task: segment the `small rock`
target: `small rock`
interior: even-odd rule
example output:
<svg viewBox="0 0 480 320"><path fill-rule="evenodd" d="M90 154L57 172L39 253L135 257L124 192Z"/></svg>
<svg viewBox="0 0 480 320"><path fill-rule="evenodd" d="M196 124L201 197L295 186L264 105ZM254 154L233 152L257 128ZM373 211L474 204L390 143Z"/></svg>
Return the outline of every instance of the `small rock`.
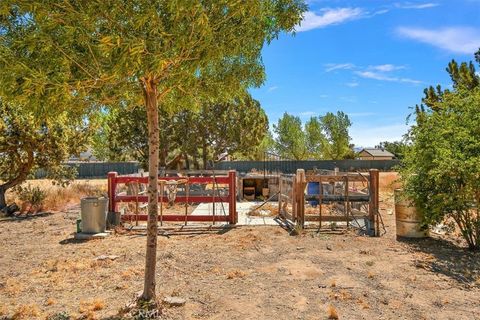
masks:
<svg viewBox="0 0 480 320"><path fill-rule="evenodd" d="M330 244L327 244L326 247L327 250L332 251L332 248Z"/></svg>
<svg viewBox="0 0 480 320"><path fill-rule="evenodd" d="M108 260L112 260L112 261L117 259L118 258L120 257L116 255L101 255L97 257L93 260L101 260L99 261Z"/></svg>
<svg viewBox="0 0 480 320"><path fill-rule="evenodd" d="M303 250L306 248L304 247L296 247L296 250Z"/></svg>
<svg viewBox="0 0 480 320"><path fill-rule="evenodd" d="M186 302L187 301L183 298L179 297L168 296L163 299L163 302L168 305L171 306L177 307L178 306L183 306Z"/></svg>

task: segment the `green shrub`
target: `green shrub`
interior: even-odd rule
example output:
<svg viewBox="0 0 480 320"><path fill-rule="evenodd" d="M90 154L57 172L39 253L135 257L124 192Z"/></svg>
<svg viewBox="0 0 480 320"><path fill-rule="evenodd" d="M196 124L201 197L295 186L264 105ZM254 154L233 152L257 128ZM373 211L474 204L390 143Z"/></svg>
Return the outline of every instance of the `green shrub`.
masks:
<svg viewBox="0 0 480 320"><path fill-rule="evenodd" d="M25 186L19 185L15 189L19 199L20 200L30 205L30 209L27 211L36 211L40 210L47 195L44 190L37 186L32 186L30 183Z"/></svg>

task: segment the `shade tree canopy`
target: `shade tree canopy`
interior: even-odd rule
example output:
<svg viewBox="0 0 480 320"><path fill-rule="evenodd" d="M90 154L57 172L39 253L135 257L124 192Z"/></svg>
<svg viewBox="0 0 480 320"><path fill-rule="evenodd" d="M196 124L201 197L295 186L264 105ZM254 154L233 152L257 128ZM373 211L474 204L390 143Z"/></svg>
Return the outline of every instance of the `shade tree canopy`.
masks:
<svg viewBox="0 0 480 320"><path fill-rule="evenodd" d="M26 103L37 112L45 108L53 112L71 108L71 102L77 100L91 100L103 105L114 105L124 100L134 105L144 105L147 113L149 156L149 213L144 291L141 299L152 300L155 296L155 276L158 198L159 128L159 108L185 106L191 109L199 105L199 97L227 98L250 86L259 86L265 78L261 55L262 47L281 33L293 31L306 9L305 2L297 0L256 0L247 2L223 0L200 1L140 0L125 1L105 0L64 1L46 0L5 0L0 3L0 70L0 94L8 99Z"/></svg>

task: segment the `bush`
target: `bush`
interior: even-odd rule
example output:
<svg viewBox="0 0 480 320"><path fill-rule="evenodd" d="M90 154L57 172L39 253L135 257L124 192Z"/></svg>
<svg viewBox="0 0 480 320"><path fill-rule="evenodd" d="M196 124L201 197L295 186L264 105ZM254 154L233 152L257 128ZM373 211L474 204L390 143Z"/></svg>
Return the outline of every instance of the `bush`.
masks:
<svg viewBox="0 0 480 320"><path fill-rule="evenodd" d="M17 186L15 189L19 199L24 203L28 204L30 207L28 212L35 212L40 210L47 195L45 191L37 186L33 186L28 184L24 187L21 185Z"/></svg>
<svg viewBox="0 0 480 320"><path fill-rule="evenodd" d="M445 92L441 98L429 110L417 112L417 125L413 126L409 134L413 145L406 154L401 172L406 192L423 213L425 223L429 224L438 223L447 218L453 219L460 230L470 249L477 251L480 247L480 214L479 209L480 193L480 86L472 90L466 90L458 89L454 92Z"/></svg>

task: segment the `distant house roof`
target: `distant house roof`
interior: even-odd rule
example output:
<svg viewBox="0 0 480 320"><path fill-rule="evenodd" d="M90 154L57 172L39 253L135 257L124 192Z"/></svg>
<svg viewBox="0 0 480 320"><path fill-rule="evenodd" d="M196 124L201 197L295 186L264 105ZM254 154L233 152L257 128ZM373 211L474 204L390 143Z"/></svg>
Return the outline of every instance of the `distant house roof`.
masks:
<svg viewBox="0 0 480 320"><path fill-rule="evenodd" d="M382 149L370 148L365 148L360 151L361 152L365 152L369 154L374 157L395 157L395 155L386 150Z"/></svg>

